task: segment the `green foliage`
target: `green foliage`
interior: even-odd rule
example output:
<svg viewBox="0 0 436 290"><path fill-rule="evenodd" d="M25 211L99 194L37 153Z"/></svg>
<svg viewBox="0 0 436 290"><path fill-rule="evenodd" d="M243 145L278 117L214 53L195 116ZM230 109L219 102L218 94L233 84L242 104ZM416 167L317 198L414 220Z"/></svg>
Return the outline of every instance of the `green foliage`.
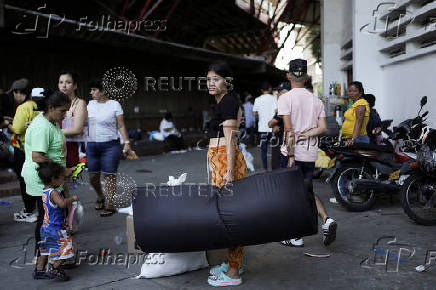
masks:
<svg viewBox="0 0 436 290"><path fill-rule="evenodd" d="M316 59L316 63L318 63L321 67L322 62L321 51L321 45L320 28L318 27L314 27L309 31L307 39L308 39L308 43L310 43L310 48L315 59Z"/></svg>

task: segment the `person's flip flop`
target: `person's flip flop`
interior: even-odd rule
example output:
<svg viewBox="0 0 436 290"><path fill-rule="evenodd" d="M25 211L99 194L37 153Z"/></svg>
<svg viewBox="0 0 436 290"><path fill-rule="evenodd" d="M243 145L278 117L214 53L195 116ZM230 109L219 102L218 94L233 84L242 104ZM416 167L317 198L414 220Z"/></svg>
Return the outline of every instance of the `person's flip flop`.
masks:
<svg viewBox="0 0 436 290"><path fill-rule="evenodd" d="M100 212L100 216L103 217L107 217L112 215L117 212L116 211L115 209L105 209L101 214Z"/></svg>
<svg viewBox="0 0 436 290"><path fill-rule="evenodd" d="M96 203L95 210L102 210L104 209L105 199L104 197L103 199L99 200L101 199L97 199Z"/></svg>
<svg viewBox="0 0 436 290"><path fill-rule="evenodd" d="M305 252L304 255L311 257L320 258L328 258L332 255L330 254L314 254Z"/></svg>

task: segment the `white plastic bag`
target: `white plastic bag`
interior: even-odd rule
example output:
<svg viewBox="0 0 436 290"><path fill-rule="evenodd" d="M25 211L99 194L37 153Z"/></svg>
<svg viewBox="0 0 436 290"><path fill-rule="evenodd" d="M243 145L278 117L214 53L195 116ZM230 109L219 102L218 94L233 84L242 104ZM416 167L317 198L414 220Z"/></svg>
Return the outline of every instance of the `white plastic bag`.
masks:
<svg viewBox="0 0 436 290"><path fill-rule="evenodd" d="M187 177L187 173L183 173L176 179L175 180L174 176L169 176L169 179L167 183L168 186L175 186L180 185L185 182Z"/></svg>
<svg viewBox="0 0 436 290"><path fill-rule="evenodd" d="M209 266L205 251L199 252L173 253L149 253L148 257L162 257L156 261L152 261L156 259L145 259L145 261L141 268L141 274L135 278L154 278L166 276L170 276L207 267ZM176 186L181 184L186 181L187 173L182 173L177 179L170 175L167 184L169 186Z"/></svg>
<svg viewBox="0 0 436 290"><path fill-rule="evenodd" d="M73 201L72 206L67 219L69 228L74 231L78 231L81 224L83 224L84 218L84 208L82 204L78 201Z"/></svg>
<svg viewBox="0 0 436 290"><path fill-rule="evenodd" d="M125 208L119 208L117 209L118 213L125 214L127 214L133 216L133 209L131 204L129 207Z"/></svg>
<svg viewBox="0 0 436 290"><path fill-rule="evenodd" d="M207 261L205 251L199 252L173 253L167 253L163 254L157 253L149 253L148 255L151 257L155 257L159 256L159 259L145 259L145 261L141 268L141 272L139 276L136 277L136 279L143 278L155 278L175 275L204 268L209 266Z"/></svg>
<svg viewBox="0 0 436 290"><path fill-rule="evenodd" d="M254 172L255 171L253 163L254 159L253 155L249 152L247 151L246 146L246 145L241 143L239 146L240 149L244 157L246 164L247 168L250 172Z"/></svg>

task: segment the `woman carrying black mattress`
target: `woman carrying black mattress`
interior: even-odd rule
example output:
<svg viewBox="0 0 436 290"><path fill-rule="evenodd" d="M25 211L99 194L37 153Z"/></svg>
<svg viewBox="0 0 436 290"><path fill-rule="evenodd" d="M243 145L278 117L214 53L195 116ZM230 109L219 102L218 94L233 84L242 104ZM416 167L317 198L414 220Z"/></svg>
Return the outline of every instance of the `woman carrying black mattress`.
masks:
<svg viewBox="0 0 436 290"><path fill-rule="evenodd" d="M211 65L208 70L207 77L207 85L209 93L215 97L217 104L214 111L214 115L209 125L209 142L208 159L212 168L212 184L221 188L234 180L245 178L247 170L243 154L239 150L237 144L237 133L242 115L242 111L237 101L229 92L231 84L232 73L227 63L223 62L218 62ZM208 283L212 286L236 286L242 283L240 272L243 255L243 247L239 246L228 249L228 261L211 269Z"/></svg>

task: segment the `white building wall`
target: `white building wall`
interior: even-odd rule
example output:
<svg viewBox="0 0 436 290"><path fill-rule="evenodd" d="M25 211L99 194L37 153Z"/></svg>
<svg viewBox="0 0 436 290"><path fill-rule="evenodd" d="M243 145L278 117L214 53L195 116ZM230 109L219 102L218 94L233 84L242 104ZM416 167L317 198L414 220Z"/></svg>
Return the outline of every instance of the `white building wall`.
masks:
<svg viewBox="0 0 436 290"><path fill-rule="evenodd" d="M436 45L425 48L419 48L415 42L406 40L410 37L424 32L423 27L416 22L408 25L405 35L390 41L386 41L376 33L360 29L366 24L370 24L369 29L374 28L375 12L379 4L387 2L380 0L324 0L322 9L323 23L322 31L324 35L323 42L323 80L324 94L331 81L346 81L345 72L341 70L340 49L347 36L350 25L344 25L351 14L352 21L353 57L353 79L362 82L367 93L372 93L377 97L376 107L380 114L382 119L394 119L395 125L407 118L411 118L416 115L420 98L424 95L428 95L428 104L426 109L430 111L428 124L436 128ZM380 49L398 41L406 41L406 53L392 58L387 53L381 53ZM421 11L432 8L436 1L432 1L427 7L410 7L411 10ZM393 0L399 5L409 1L399 0ZM382 22L378 22L378 29L383 26ZM436 29L436 25L428 29Z"/></svg>
<svg viewBox="0 0 436 290"><path fill-rule="evenodd" d="M375 95L377 99L382 98L383 74L383 70L380 65L384 60L384 56L380 54L377 47L379 40L377 34L373 34L365 31L366 30L360 31L362 27L369 23L371 26L374 22L373 10L377 7L380 1L378 0L353 0L353 44L353 80L362 82L365 89L365 93L371 93Z"/></svg>
<svg viewBox="0 0 436 290"><path fill-rule="evenodd" d="M345 39L345 35L350 35L352 31L350 25L343 25L349 15L345 15L350 12L345 9L348 5L349 0L321 0L321 32L322 54L323 84L323 94L327 96L330 83L335 82L345 83L346 79L346 75L341 70L341 48Z"/></svg>
<svg viewBox="0 0 436 290"><path fill-rule="evenodd" d="M342 44L346 41L352 38L353 34L353 12L352 14L353 8L353 1L351 0L347 0L345 1L341 1L343 2L341 5L343 10L342 15L343 34L342 39Z"/></svg>
<svg viewBox="0 0 436 290"><path fill-rule="evenodd" d="M428 96L428 102L425 109L429 111L429 118L427 124L436 129L436 54L431 54L403 62L384 67L384 75L383 92L382 94L384 101L381 106L376 105L382 119L394 119L394 124L402 121L405 119L415 117L418 111L420 98L425 95Z"/></svg>

